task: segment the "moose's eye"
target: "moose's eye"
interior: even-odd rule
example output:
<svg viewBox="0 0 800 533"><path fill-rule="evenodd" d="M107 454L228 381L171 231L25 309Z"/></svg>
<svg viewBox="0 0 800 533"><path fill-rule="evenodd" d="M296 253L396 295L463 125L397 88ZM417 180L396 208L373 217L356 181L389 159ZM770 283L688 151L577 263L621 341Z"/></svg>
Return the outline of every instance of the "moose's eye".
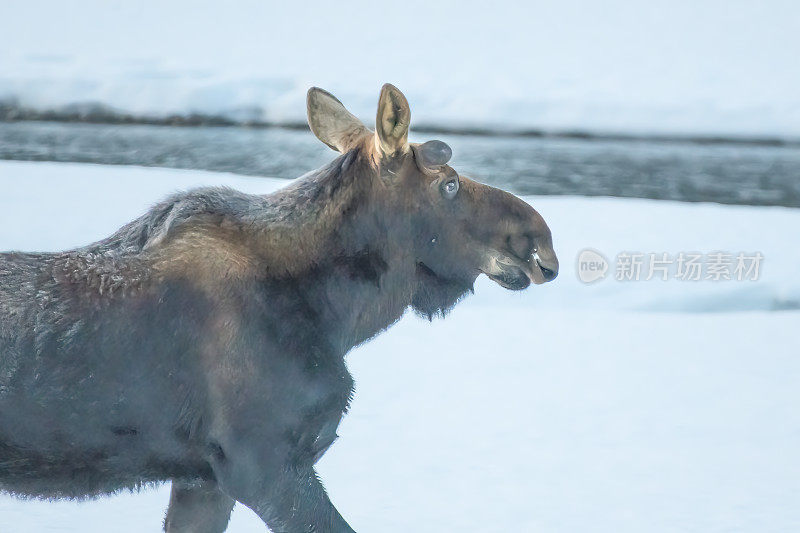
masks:
<svg viewBox="0 0 800 533"><path fill-rule="evenodd" d="M448 199L453 199L456 195L459 189L459 184L457 178L453 178L446 181L442 184L441 189L443 196Z"/></svg>

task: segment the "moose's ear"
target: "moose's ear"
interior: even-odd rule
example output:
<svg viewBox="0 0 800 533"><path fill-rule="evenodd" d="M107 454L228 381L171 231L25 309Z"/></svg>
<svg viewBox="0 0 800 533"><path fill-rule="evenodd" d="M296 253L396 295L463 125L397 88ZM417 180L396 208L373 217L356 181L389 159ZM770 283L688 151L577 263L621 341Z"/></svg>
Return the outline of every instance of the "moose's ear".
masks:
<svg viewBox="0 0 800 533"><path fill-rule="evenodd" d="M411 114L409 105L404 95L394 86L387 83L382 88L379 99L376 123L376 132L381 150L387 155L393 155L399 151L404 151L407 147L408 132Z"/></svg>
<svg viewBox="0 0 800 533"><path fill-rule="evenodd" d="M324 90L313 86L307 93L307 113L309 126L318 139L333 149L343 153L347 152L362 138L371 132L359 120L346 109L342 103L331 94Z"/></svg>

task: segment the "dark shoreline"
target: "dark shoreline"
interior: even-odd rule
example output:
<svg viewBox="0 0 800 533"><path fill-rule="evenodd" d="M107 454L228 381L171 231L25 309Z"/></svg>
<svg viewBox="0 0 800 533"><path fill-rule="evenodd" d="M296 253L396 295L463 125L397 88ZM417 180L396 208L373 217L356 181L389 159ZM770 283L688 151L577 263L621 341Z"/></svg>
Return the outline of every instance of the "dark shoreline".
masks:
<svg viewBox="0 0 800 533"><path fill-rule="evenodd" d="M163 117L133 115L93 104L70 106L56 110L38 110L0 101L0 122L44 122L119 125L141 125L179 127L230 127L259 129L308 130L307 123L301 122L237 121L224 116L203 114L171 115ZM568 140L641 142L673 144L750 146L800 148L800 139L771 136L745 136L670 134L643 134L577 130L552 130L532 128L511 128L505 129L485 127L453 127L422 123L413 125L415 133L511 138L564 139Z"/></svg>

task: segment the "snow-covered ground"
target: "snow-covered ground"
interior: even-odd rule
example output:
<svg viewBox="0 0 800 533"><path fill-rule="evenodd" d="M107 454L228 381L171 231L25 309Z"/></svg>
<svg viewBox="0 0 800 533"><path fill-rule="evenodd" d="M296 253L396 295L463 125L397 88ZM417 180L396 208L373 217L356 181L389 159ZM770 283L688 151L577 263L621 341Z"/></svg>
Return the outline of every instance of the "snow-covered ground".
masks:
<svg viewBox="0 0 800 533"><path fill-rule="evenodd" d="M121 2L31 0L0 3L0 97L43 111L73 104L100 103L137 115L220 114L236 120L303 121L305 89L315 84L333 91L360 116L372 122L379 85L389 80L408 93L417 123L449 126L520 127L656 133L800 136L800 69L796 68L800 39L800 4L788 0L639 2L632 0L596 2L548 2L541 0L500 0L490 4L452 0L403 2L402 7L366 0L342 3L313 0L298 2L261 2L232 0L223 4L194 0Z"/></svg>
<svg viewBox="0 0 800 533"><path fill-rule="evenodd" d="M797 281L799 210L598 198L528 197L551 225L562 268L557 282L512 294L485 280L448 318L430 323L411 316L347 357L358 386L353 407L340 429L341 438L318 465L336 505L357 531L406 532L558 532L782 532L800 530L800 349L798 311L771 311L800 301L800 285ZM250 192L269 192L287 182L200 172L68 164L1 162L0 173L0 249L55 250L81 245L106 235L169 192L197 185L225 184ZM765 257L759 282L618 282L610 278L588 287L577 280L574 265L578 251L590 246L612 258L619 252L760 251ZM14 533L46 531L157 531L168 499L168 487L84 503L25 501L0 496L0 531ZM231 524L231 532L265 531L250 510L237 505Z"/></svg>

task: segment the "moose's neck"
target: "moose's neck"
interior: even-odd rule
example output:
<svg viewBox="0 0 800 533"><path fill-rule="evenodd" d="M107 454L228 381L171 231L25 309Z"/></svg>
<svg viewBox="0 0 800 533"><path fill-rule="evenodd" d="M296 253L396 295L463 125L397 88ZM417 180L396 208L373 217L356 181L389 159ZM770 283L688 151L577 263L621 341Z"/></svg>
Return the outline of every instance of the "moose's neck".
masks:
<svg viewBox="0 0 800 533"><path fill-rule="evenodd" d="M262 250L262 261L271 275L284 275L306 270L309 265L318 263L331 253L346 245L342 240L342 225L353 219L362 217L369 206L370 184L365 174L368 170L356 151L351 151L339 157L328 165L316 171L306 174L287 187L265 197L252 228L256 231L256 248Z"/></svg>
<svg viewBox="0 0 800 533"><path fill-rule="evenodd" d="M396 257L397 244L388 237L385 216L374 204L373 171L365 160L354 151L342 156L326 167L300 179L289 187L266 198L270 205L269 214L259 230L261 240L268 241L264 250L269 292L291 293L294 309L316 323L308 326L321 329L327 341L338 351L344 352L371 337L397 320L410 305L414 272L413 265Z"/></svg>

